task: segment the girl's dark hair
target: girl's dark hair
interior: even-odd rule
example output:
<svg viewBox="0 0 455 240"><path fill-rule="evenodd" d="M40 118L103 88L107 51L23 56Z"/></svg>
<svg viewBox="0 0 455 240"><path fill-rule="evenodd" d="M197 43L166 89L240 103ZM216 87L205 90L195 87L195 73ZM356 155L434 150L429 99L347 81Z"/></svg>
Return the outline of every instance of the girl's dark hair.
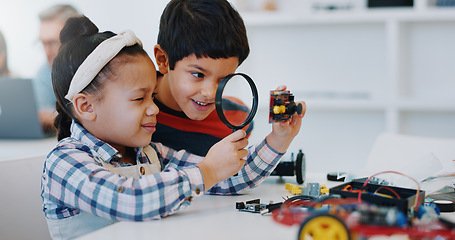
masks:
<svg viewBox="0 0 455 240"><path fill-rule="evenodd" d="M204 57L209 57L215 59L222 58L239 57L239 65L246 59L250 51L245 26L240 14L225 0L171 0L166 7L161 17L158 38L157 42L168 56L170 70L174 69L176 62L190 55L195 54L197 58Z"/></svg>
<svg viewBox="0 0 455 240"><path fill-rule="evenodd" d="M108 31L100 33L96 25L86 17L82 17L70 18L66 23L60 34L60 40L62 44L52 66L52 80L54 92L56 99L56 109L58 114L53 125L57 128L57 139L60 140L71 135L70 128L73 118L77 123L78 121L73 114L73 107L71 102L64 97L68 92L70 84L75 73L78 68L92 51L103 41L116 35L115 33ZM105 81L115 74L115 70L110 61L82 92L91 93L101 90ZM129 47L124 47L117 56L122 55L148 55L140 45L136 44Z"/></svg>

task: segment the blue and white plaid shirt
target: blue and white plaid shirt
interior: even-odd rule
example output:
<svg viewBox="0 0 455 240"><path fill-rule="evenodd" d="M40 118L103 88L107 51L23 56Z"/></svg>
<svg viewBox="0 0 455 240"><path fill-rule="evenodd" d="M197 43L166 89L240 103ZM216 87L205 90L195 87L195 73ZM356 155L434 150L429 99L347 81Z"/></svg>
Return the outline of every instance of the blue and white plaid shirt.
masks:
<svg viewBox="0 0 455 240"><path fill-rule="evenodd" d="M47 219L61 219L76 215L82 211L117 221L143 221L160 218L172 214L182 206L189 205L192 197L200 195L204 187L203 177L197 165L203 158L184 151L175 151L160 144L151 144L157 151L158 156L165 167L162 172L143 176L139 179L128 178L112 173L102 166L100 160L118 166L119 153L112 147L106 143L99 140L78 124L73 122L71 129L71 137L61 140L49 154L45 162L41 181L42 187L43 210ZM271 173L278 163L282 155L270 148L264 139L259 145L249 147L246 163L239 174L217 184L205 193L211 194L235 194L258 185ZM137 160L141 163L149 163L141 148L137 148Z"/></svg>

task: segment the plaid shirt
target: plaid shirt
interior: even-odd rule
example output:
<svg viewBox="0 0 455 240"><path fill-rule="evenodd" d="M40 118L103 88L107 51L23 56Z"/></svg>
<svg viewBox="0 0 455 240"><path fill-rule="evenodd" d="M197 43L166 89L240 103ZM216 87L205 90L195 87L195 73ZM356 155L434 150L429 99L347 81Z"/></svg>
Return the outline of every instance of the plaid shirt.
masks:
<svg viewBox="0 0 455 240"><path fill-rule="evenodd" d="M114 174L102 167L100 161L104 161L117 166L120 155L114 148L96 138L78 124L73 122L71 129L71 137L61 140L49 154L45 162L41 182L42 189L43 209L47 218L52 219L61 219L76 215L83 211L105 218L117 221L142 221L156 219L172 214L183 206L189 205L192 197L201 195L204 186L203 177L197 165L203 158L183 151L175 151L160 144L151 144L157 151L158 156L165 167L162 172L143 176L139 179L128 178ZM271 149L264 141L258 145L250 147L246 163L237 176L232 177L217 184L206 192L209 194L236 194L259 184L271 173L278 163L282 155ZM137 160L141 163L149 163L141 148L137 148Z"/></svg>

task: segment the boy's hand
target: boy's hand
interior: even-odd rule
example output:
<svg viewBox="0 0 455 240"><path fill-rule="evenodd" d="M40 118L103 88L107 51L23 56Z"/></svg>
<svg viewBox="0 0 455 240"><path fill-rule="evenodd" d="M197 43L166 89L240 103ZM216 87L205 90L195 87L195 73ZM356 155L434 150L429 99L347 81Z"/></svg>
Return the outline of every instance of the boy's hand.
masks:
<svg viewBox="0 0 455 240"><path fill-rule="evenodd" d="M267 143L275 150L281 153L285 153L287 149L296 135L299 133L301 125L302 119L304 117L306 110L306 106L305 102L301 101L302 102L296 102L296 104L302 104L302 110L301 114L294 114L290 119L286 121L278 122L272 124L272 131L267 137ZM287 87L285 85L281 85L275 90L286 90Z"/></svg>
<svg viewBox="0 0 455 240"><path fill-rule="evenodd" d="M204 178L205 190L207 190L217 183L226 179L232 176L240 170L246 162L242 159L248 155L248 151L244 148L248 146L248 140L245 138L247 133L243 130L237 130L220 141L211 147L203 161L196 165L200 168L200 169Z"/></svg>

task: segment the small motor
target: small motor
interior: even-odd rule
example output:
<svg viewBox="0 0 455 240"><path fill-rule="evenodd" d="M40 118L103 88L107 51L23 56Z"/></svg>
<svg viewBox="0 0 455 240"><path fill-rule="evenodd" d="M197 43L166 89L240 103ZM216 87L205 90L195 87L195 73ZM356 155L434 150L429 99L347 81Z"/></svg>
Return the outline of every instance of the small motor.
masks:
<svg viewBox="0 0 455 240"><path fill-rule="evenodd" d="M299 151L295 160L294 162L293 153L291 156L291 161L280 161L280 162L276 167L271 174L271 176L296 176L296 180L298 184L303 184L305 180L306 167L306 163L305 156L301 149L299 149Z"/></svg>
<svg viewBox="0 0 455 240"><path fill-rule="evenodd" d="M294 95L288 91L274 90L270 92L270 104L269 123L284 121L289 120L296 112L301 115L302 111L302 104L296 104L294 101Z"/></svg>

